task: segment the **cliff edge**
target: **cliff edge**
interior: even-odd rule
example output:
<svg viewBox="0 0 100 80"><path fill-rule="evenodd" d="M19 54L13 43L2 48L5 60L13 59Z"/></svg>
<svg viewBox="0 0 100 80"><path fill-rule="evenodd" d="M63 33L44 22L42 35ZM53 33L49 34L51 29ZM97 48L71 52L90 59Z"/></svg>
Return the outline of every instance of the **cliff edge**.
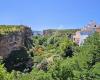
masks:
<svg viewBox="0 0 100 80"><path fill-rule="evenodd" d="M31 41L32 33L32 32L31 28L27 27L28 26L18 25L0 25L0 56L2 56L4 58L8 56L9 53L10 55L11 51L18 50L22 47L28 48L26 47L28 47L27 42L29 44L30 43L31 45L32 41L31 43L32 39Z"/></svg>

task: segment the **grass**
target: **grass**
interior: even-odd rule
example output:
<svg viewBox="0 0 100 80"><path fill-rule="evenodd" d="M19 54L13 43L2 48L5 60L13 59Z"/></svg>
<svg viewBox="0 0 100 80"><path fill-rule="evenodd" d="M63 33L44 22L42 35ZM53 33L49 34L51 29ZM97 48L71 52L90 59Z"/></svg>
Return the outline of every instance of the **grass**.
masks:
<svg viewBox="0 0 100 80"><path fill-rule="evenodd" d="M24 26L20 25L0 25L0 35L8 35L9 33L16 32L23 30Z"/></svg>

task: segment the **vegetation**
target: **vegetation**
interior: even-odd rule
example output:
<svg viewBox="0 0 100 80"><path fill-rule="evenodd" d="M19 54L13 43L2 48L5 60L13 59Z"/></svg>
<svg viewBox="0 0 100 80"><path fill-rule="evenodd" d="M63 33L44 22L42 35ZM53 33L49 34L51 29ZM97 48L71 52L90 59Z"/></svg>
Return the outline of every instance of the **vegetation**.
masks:
<svg viewBox="0 0 100 80"><path fill-rule="evenodd" d="M74 34L75 32L81 30L79 29L61 29L63 30L59 29L50 29L42 31L44 32L44 34L48 35L52 35L58 32L60 33L58 34Z"/></svg>
<svg viewBox="0 0 100 80"><path fill-rule="evenodd" d="M7 71L11 72L13 70L24 72L30 72L32 69L33 64L32 61L31 56L30 58L26 50L22 47L22 48L19 49L21 50L16 50L12 51L4 61L5 64L4 65L7 69Z"/></svg>
<svg viewBox="0 0 100 80"><path fill-rule="evenodd" d="M0 25L0 35L7 35L13 32L20 31L22 30L24 26L22 25Z"/></svg>
<svg viewBox="0 0 100 80"><path fill-rule="evenodd" d="M25 73L17 71L7 72L5 67L1 64L0 67L0 80L100 80L100 34L98 33L96 33L87 38L87 39L85 42L82 46L78 46L73 42L71 40L68 36L69 35L59 33L58 31L51 36L47 35L48 36L33 36L33 48L31 49L29 49L28 53L32 56L34 63L34 65L31 72L29 73ZM21 59L22 58L27 57L27 54L26 57L23 53L23 57L21 55ZM14 63L15 66L18 63ZM13 57L10 58L13 60ZM17 54L16 56L18 56ZM21 61L23 61L22 59Z"/></svg>

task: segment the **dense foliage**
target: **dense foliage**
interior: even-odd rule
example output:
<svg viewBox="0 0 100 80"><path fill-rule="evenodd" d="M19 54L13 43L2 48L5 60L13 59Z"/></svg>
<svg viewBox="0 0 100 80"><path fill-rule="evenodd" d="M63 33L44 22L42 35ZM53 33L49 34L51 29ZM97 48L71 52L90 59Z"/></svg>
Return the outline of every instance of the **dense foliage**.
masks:
<svg viewBox="0 0 100 80"><path fill-rule="evenodd" d="M67 36L66 34L64 35L57 33L53 34L55 35L49 36L34 36L33 39L33 44L34 44L33 48L29 50L30 56L32 56L34 61L34 65L32 71L29 73L20 73L22 72L13 71L10 73L9 74L3 66L4 65L0 65L0 80L100 80L100 34L98 33L96 33L87 38L87 39L83 45L82 46L78 46L73 43Z"/></svg>
<svg viewBox="0 0 100 80"><path fill-rule="evenodd" d="M30 58L27 52L22 46L19 50L15 50L10 53L7 58L4 59L4 64L5 62L4 66L8 69L6 70L10 72L13 70L24 72L30 72L32 69L33 63L31 62L33 62L31 58L31 56Z"/></svg>

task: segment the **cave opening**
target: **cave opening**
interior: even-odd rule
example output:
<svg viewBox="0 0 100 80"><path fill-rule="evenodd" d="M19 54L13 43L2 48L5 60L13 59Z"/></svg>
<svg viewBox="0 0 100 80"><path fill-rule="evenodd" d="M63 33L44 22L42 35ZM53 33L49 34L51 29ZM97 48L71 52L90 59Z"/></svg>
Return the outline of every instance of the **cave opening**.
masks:
<svg viewBox="0 0 100 80"><path fill-rule="evenodd" d="M19 50L15 50L10 53L7 58L5 58L3 62L4 62L4 65L9 73L10 72L13 70L14 70L22 72L31 72L33 64L33 60L32 59L27 52L28 51L24 48L22 46Z"/></svg>

